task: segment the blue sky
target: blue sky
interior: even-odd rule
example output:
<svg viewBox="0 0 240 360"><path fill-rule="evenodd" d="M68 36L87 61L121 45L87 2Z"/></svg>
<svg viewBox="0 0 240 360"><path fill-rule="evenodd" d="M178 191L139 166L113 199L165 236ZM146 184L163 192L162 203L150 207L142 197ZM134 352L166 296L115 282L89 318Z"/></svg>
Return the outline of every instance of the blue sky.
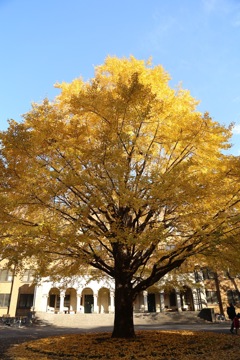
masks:
<svg viewBox="0 0 240 360"><path fill-rule="evenodd" d="M171 76L170 86L175 88L179 83L201 102L198 109L203 112L208 111L214 120L226 125L235 122L231 153L240 156L240 0L234 0L31 0L0 0L0 130L5 130L8 125L7 120L12 118L21 122L21 115L30 110L32 102L41 102L46 96L52 100L58 93L53 84L64 81L69 82L81 75L86 80L93 76L95 66L103 63L108 54L122 57L132 55L139 59L148 59L152 57L153 65L161 64Z"/></svg>

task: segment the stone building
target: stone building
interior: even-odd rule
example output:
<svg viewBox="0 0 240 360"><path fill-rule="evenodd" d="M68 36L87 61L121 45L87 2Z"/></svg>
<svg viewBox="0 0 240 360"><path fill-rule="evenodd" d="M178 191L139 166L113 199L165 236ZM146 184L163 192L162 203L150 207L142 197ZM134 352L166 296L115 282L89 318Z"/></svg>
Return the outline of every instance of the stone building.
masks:
<svg viewBox="0 0 240 360"><path fill-rule="evenodd" d="M20 274L14 274L14 270L7 269L2 261L0 264L0 316L8 314L10 316L27 316L32 310L40 314L45 312L54 313L68 313L72 314L81 313L114 313L114 281L108 277L104 277L98 280L92 280L87 276L74 277L57 282L53 282L46 278L41 279L36 283L33 277L31 269L26 269ZM222 308L225 311L228 302L232 301L238 305L240 280L223 274L217 276L207 269L201 269L187 275L188 282L186 276L178 275L173 285L170 273L160 282L138 295L134 303L134 312L199 311L204 308L213 308L216 313L222 313Z"/></svg>

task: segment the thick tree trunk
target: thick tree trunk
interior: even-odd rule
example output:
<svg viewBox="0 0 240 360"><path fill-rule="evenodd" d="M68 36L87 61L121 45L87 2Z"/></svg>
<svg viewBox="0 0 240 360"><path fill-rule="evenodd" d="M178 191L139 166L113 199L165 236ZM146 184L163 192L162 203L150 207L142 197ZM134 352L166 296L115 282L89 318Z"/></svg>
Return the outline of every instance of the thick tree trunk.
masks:
<svg viewBox="0 0 240 360"><path fill-rule="evenodd" d="M115 310L114 327L112 337L117 338L131 338L135 337L134 325L133 320L133 299L131 283L126 283L128 284L121 283L117 280L115 280Z"/></svg>

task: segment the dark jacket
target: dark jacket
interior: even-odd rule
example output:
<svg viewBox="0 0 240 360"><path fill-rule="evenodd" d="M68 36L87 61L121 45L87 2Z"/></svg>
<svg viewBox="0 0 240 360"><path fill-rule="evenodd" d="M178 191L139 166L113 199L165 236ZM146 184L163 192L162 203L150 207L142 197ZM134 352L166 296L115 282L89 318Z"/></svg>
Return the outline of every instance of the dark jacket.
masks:
<svg viewBox="0 0 240 360"><path fill-rule="evenodd" d="M227 308L227 312L229 319L233 320L235 318L236 314L235 308L232 304L228 307Z"/></svg>

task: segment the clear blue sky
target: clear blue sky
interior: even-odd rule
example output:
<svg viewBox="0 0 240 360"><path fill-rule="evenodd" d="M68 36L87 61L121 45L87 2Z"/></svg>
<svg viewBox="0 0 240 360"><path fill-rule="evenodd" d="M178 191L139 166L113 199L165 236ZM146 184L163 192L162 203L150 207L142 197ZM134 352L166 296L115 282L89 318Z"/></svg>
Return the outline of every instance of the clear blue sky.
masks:
<svg viewBox="0 0 240 360"><path fill-rule="evenodd" d="M232 138L233 147L231 153L240 156L240 0L0 0L0 131L8 128L7 120L11 118L21 122L21 114L26 113L31 107L31 102L41 102L45 96L53 100L59 91L53 87L54 83L63 81L70 82L75 78L81 76L86 80L93 76L95 66L103 63L107 55L115 55L120 57L132 55L139 59L147 59L152 56L154 65L161 64L171 75L170 87L175 87L181 82L183 87L190 90L192 96L201 101L198 110L209 112L213 119L223 124L235 123L234 134Z"/></svg>

